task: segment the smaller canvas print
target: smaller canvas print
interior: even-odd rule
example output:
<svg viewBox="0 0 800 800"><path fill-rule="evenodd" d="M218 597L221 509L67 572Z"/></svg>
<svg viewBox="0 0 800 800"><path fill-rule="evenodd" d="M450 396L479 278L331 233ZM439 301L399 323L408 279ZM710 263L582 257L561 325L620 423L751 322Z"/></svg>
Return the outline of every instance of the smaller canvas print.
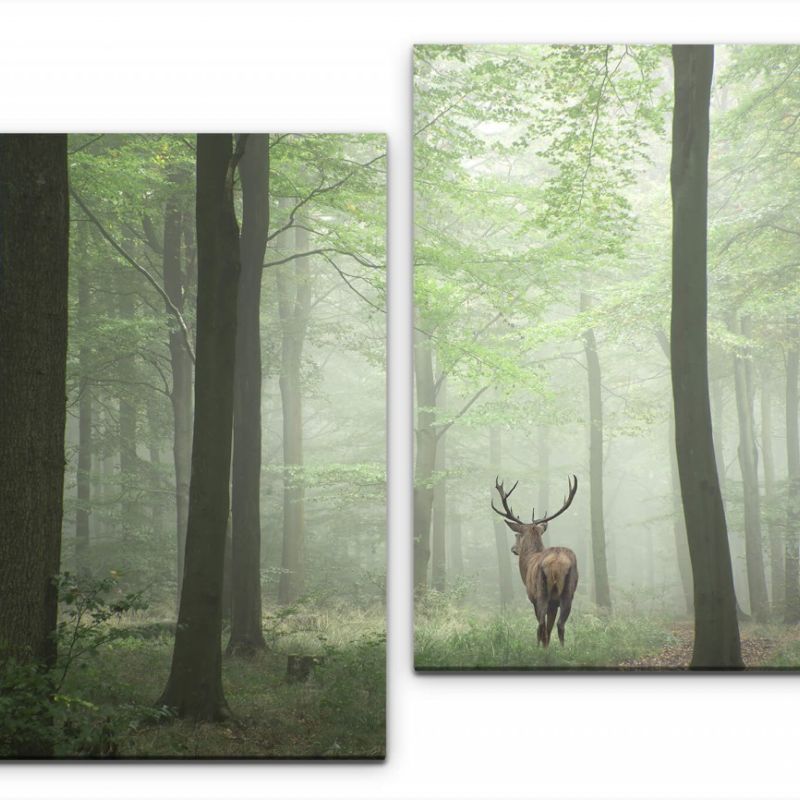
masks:
<svg viewBox="0 0 800 800"><path fill-rule="evenodd" d="M800 47L788 45L449 45L416 46L414 64L415 315L414 320L415 433L414 515L415 663L417 670L792 670L800 667L800 444L798 440L798 356L800 340L797 197L800 174Z"/></svg>
<svg viewBox="0 0 800 800"><path fill-rule="evenodd" d="M0 134L0 720L0 758L282 758L383 759L385 750L385 339L386 137L372 134L115 134Z"/></svg>

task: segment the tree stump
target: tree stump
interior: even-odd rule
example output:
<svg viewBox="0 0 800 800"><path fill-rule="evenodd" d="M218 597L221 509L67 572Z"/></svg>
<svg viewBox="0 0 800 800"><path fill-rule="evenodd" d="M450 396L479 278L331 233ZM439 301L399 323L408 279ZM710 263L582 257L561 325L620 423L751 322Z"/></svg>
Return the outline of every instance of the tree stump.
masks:
<svg viewBox="0 0 800 800"><path fill-rule="evenodd" d="M288 683L304 682L308 680L312 673L315 666L322 663L323 659L317 656L298 654L289 654L287 658L287 664L286 679Z"/></svg>

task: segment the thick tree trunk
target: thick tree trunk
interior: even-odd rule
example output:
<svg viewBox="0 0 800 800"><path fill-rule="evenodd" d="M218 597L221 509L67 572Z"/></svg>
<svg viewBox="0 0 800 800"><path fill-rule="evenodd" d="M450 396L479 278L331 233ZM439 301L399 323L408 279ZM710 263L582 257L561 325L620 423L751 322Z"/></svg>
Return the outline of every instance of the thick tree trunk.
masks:
<svg viewBox="0 0 800 800"><path fill-rule="evenodd" d="M734 356L734 373L739 433L738 457L742 476L746 564L751 613L757 622L765 622L768 616L769 604L763 560L760 514L760 495L758 477L758 454L755 435L751 365L738 356ZM747 324L743 322L740 329L734 317L729 326L734 332L749 335Z"/></svg>
<svg viewBox="0 0 800 800"><path fill-rule="evenodd" d="M220 720L230 715L223 693L221 663L222 591L225 538L229 507L237 294L240 268L239 233L233 203L233 179L232 136L227 134L198 134L197 139L197 189L198 277L195 411L191 477L184 577L170 676L159 703L175 709L179 717L201 720Z"/></svg>
<svg viewBox="0 0 800 800"><path fill-rule="evenodd" d="M785 604L784 619L787 624L795 624L800 622L800 554L798 550L800 539L800 438L798 431L798 373L800 369L800 353L797 348L800 338L800 323L796 317L791 317L788 324L789 330L790 347L787 354L786 369L786 427L787 449L787 522L785 542Z"/></svg>
<svg viewBox="0 0 800 800"><path fill-rule="evenodd" d="M240 248L242 269L238 299L238 324L236 346L232 488L232 548L231 552L232 596L231 633L227 652L247 655L265 647L262 629L261 571L261 533L260 508L262 426L261 413L262 372L260 330L261 283L269 222L269 149L268 134L249 135L239 167L242 190L242 225Z"/></svg>
<svg viewBox="0 0 800 800"><path fill-rule="evenodd" d="M432 544L431 567L431 586L438 591L444 591L446 587L446 536L447 486L444 474L446 467L446 433L438 438L435 464L436 480L434 491L432 513ZM437 394L437 407L444 407L446 403L446 379L440 382Z"/></svg>
<svg viewBox="0 0 800 800"><path fill-rule="evenodd" d="M188 517L189 489L192 452L192 427L193 407L192 390L193 364L181 331L174 327L169 333L169 347L172 377L171 401L173 416L173 458L175 477L176 521L176 549L177 555L176 572L178 605L180 600L184 569L186 530ZM165 207L163 259L164 288L172 304L182 312L186 309L188 281L183 275L181 267L181 242L183 219L176 198L168 200Z"/></svg>
<svg viewBox="0 0 800 800"><path fill-rule="evenodd" d="M675 75L675 95L671 171L671 187L673 212L672 267L671 366L675 412L677 458L694 583L695 639L691 665L692 669L742 668L734 586L724 510L714 455L708 381L707 322L707 187L710 89L713 66L713 46L672 46Z"/></svg>
<svg viewBox="0 0 800 800"><path fill-rule="evenodd" d="M37 661L52 663L56 653L57 588L54 580L59 571L65 455L67 311L69 214L66 135L5 135L0 136L0 399L0 633L0 657L10 656L22 662ZM19 756L48 755L42 743L31 742Z"/></svg>
<svg viewBox="0 0 800 800"><path fill-rule="evenodd" d="M413 534L414 538L414 586L417 593L427 589L430 554L430 538L433 500L433 475L436 461L437 439L435 425L436 407L435 383L433 375L433 360L430 338L416 328L414 334L414 368L417 404L416 448L414 478Z"/></svg>
<svg viewBox="0 0 800 800"><path fill-rule="evenodd" d="M278 601L283 604L295 603L303 593L305 585L305 526L303 456L302 384L301 375L302 353L309 315L311 294L309 258L297 258L293 261L277 267L276 280L282 334L280 388L282 401L284 481L283 500L283 542L282 571L279 584ZM295 226L294 253L308 252L308 232L303 226ZM286 254L292 249L288 234L282 234L277 248Z"/></svg>
<svg viewBox="0 0 800 800"><path fill-rule="evenodd" d="M90 297L90 287L85 265L81 265L78 280L78 324L82 330L82 338L78 359L79 381L79 436L76 483L77 500L75 534L75 560L77 572L85 575L88 571L90 536L91 484L92 450L92 408L91 383L89 372L90 349L87 339L87 317L89 313Z"/></svg>
<svg viewBox="0 0 800 800"><path fill-rule="evenodd" d="M499 595L501 611L512 603L514 596L512 577L512 562L511 547L513 543L510 539L508 529L500 517L492 511L495 545L498 565ZM489 458L492 472L499 476L501 470L502 454L502 442L500 430L492 426L489 431ZM490 490L490 502L495 499L495 489L493 486Z"/></svg>
<svg viewBox="0 0 800 800"><path fill-rule="evenodd" d="M592 546L595 601L598 606L611 609L611 599L608 572L603 505L603 421L601 371L594 332L590 327L583 335L585 356L587 364L590 428L590 499ZM581 310L587 310L591 304L588 295L581 292Z"/></svg>
<svg viewBox="0 0 800 800"><path fill-rule="evenodd" d="M772 611L782 615L785 591L784 556L780 529L776 522L773 511L775 504L775 472L772 439L772 390L771 377L767 368L762 366L761 401L761 422L762 456L764 472L764 505L767 511L766 522L769 543L770 559L770 577L772 604Z"/></svg>

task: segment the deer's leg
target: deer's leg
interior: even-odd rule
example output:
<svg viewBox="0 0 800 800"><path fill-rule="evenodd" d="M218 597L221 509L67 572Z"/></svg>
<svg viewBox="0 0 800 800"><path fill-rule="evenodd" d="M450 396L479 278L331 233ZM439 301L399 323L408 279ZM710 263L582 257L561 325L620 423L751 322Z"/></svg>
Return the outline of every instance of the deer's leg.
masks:
<svg viewBox="0 0 800 800"><path fill-rule="evenodd" d="M558 601L551 601L548 603L547 612L546 641L546 645L549 644L551 634L559 609L559 605Z"/></svg>
<svg viewBox="0 0 800 800"><path fill-rule="evenodd" d="M559 640L562 646L564 645L564 635L566 622L571 612L572 597L562 596L560 603L560 613L557 627Z"/></svg>

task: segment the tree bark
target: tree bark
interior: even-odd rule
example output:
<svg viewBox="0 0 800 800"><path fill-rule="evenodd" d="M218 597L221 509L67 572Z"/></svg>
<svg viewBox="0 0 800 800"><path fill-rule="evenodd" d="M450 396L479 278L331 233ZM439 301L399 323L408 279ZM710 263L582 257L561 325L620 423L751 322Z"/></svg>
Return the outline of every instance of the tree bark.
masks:
<svg viewBox="0 0 800 800"><path fill-rule="evenodd" d="M233 171L232 136L228 134L198 134L197 139L197 177L196 204L198 248L197 333L194 432L184 577L170 676L159 703L174 709L179 717L210 721L225 719L230 713L223 693L221 663L222 591L226 527L230 508L230 481L237 296L240 267L239 234L233 203Z"/></svg>
<svg viewBox="0 0 800 800"><path fill-rule="evenodd" d="M593 329L589 328L583 333L584 347L587 365L590 427L590 500L593 568L596 605L611 610L611 599L608 572L606 538L603 507L603 418L601 372L595 337ZM587 293L581 292L581 310L587 310L591 304Z"/></svg>
<svg viewBox="0 0 800 800"><path fill-rule="evenodd" d="M261 288L264 258L269 225L269 140L266 134L250 134L239 167L242 190L242 225L240 248L242 270L238 298L238 319L235 372L232 489L232 539L231 562L232 584L231 634L227 649L229 653L248 655L266 647L262 630L261 568L261 531L260 508L262 428L261 413L262 376L260 328Z"/></svg>
<svg viewBox="0 0 800 800"><path fill-rule="evenodd" d="M170 397L173 415L173 458L175 477L176 523L176 575L178 605L180 601L184 570L186 531L188 518L190 474L192 459L192 423L193 414L192 383L194 367L182 333L176 326L170 329L168 342L172 375L172 385ZM182 314L187 306L188 275L184 277L181 265L181 240L184 222L177 198L173 196L165 204L163 259L164 288L170 301ZM171 178L176 182L181 178L177 175Z"/></svg>
<svg viewBox="0 0 800 800"><path fill-rule="evenodd" d="M432 544L431 567L431 586L438 591L444 591L446 587L446 524L447 502L447 487L444 475L446 468L446 434L442 434L437 441L435 466L436 478L434 489L432 512ZM442 379L439 384L439 389L437 395L437 407L443 407L446 403L446 379Z"/></svg>
<svg viewBox="0 0 800 800"><path fill-rule="evenodd" d="M739 434L738 457L742 476L744 515L746 565L751 613L757 622L766 622L768 615L769 605L763 559L760 513L760 496L758 476L758 453L756 444L753 405L752 365L735 354L734 359L734 374ZM729 325L734 332L749 335L747 323L743 321L740 329L734 316Z"/></svg>
<svg viewBox="0 0 800 800"><path fill-rule="evenodd" d="M672 47L675 81L671 174L671 187L673 214L672 259L671 367L674 398L677 458L694 584L695 638L691 669L743 669L727 528L714 455L708 381L707 320L707 209L710 88L713 68L713 46L677 45Z"/></svg>
<svg viewBox="0 0 800 800"><path fill-rule="evenodd" d="M311 293L309 259L297 257L294 261L277 267L276 282L282 336L281 347L281 371L279 381L282 401L284 482L283 497L283 542L282 571L279 582L278 601L283 604L295 603L303 593L305 586L305 535L303 451L302 387L301 376L302 353L310 309ZM294 253L308 252L308 231L299 224L295 228ZM279 237L278 249L286 252L291 250L288 231Z"/></svg>
<svg viewBox="0 0 800 800"><path fill-rule="evenodd" d="M492 512L496 553L497 555L499 587L499 597L501 610L505 609L512 603L514 596L512 577L512 569L511 544L509 540L508 529L500 517ZM491 471L498 475L501 471L502 453L502 442L500 430L492 426L489 431L489 458L491 466ZM490 491L490 503L494 498L494 486Z"/></svg>
<svg viewBox="0 0 800 800"><path fill-rule="evenodd" d="M414 329L414 368L417 402L416 455L415 459L413 524L414 546L414 586L417 593L424 591L428 584L428 568L430 556L430 539L433 497L433 473L435 468L437 443L435 424L436 410L435 382L433 375L433 359L430 338L419 330Z"/></svg>
<svg viewBox="0 0 800 800"><path fill-rule="evenodd" d="M767 511L766 522L770 555L770 577L772 604L772 611L782 615L785 591L784 556L781 534L773 512L775 505L775 472L772 439L772 390L771 377L767 367L761 367L761 422L762 456L764 472L764 504Z"/></svg>
<svg viewBox="0 0 800 800"><path fill-rule="evenodd" d="M460 513L456 510L448 515L449 521L449 535L448 539L449 547L449 572L452 577L461 577L464 573L463 546L462 537L462 518Z"/></svg>
<svg viewBox="0 0 800 800"><path fill-rule="evenodd" d="M69 217L66 135L5 135L0 138L0 510L0 654L25 662L53 663L56 653L57 588L54 580L59 570L65 457L67 313ZM20 756L47 755L41 744L33 741Z"/></svg>
<svg viewBox="0 0 800 800"><path fill-rule="evenodd" d="M800 622L800 554L798 550L800 538L800 437L798 430L798 373L800 369L800 353L797 348L800 337L800 322L797 317L790 317L788 323L790 344L786 362L786 427L787 449L787 524L785 542L785 604L784 619L787 624L795 624Z"/></svg>

